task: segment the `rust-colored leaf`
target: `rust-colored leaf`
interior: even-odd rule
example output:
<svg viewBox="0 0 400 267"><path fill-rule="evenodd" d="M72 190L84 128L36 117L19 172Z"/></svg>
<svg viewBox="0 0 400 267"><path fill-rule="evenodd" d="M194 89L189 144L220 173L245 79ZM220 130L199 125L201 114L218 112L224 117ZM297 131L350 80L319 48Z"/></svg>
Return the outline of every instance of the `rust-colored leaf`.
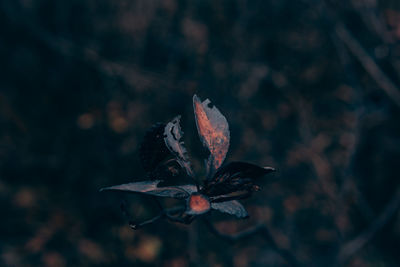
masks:
<svg viewBox="0 0 400 267"><path fill-rule="evenodd" d="M150 195L161 197L168 197L180 199L184 199L190 196L192 193L198 191L195 185L170 186L168 187L158 187L158 184L162 181L158 180L154 181L145 181L129 183L120 185L103 188L99 191L120 191Z"/></svg>
<svg viewBox="0 0 400 267"><path fill-rule="evenodd" d="M168 148L175 156L180 165L184 168L189 176L193 177L193 173L187 152L186 148L184 147L184 143L182 140L183 136L183 132L180 126L180 116L177 116L170 122L165 126L164 133L164 139L165 143Z"/></svg>
<svg viewBox="0 0 400 267"><path fill-rule="evenodd" d="M196 122L197 127L200 138L204 146L207 147L210 152L210 156L207 165L210 171L218 169L222 164L226 156L229 146L230 139L229 126L227 120L215 106L210 107L211 101L208 99L202 102L195 94L193 98L194 111Z"/></svg>

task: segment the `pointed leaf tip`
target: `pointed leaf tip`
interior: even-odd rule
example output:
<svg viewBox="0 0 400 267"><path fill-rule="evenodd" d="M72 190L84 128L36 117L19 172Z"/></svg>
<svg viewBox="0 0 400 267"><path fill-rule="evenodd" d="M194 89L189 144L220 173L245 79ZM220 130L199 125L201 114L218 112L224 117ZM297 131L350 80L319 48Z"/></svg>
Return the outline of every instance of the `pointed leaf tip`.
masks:
<svg viewBox="0 0 400 267"><path fill-rule="evenodd" d="M275 172L277 170L275 168L266 166L267 167L263 167L264 170L269 171L267 173L271 172Z"/></svg>
<svg viewBox="0 0 400 267"><path fill-rule="evenodd" d="M254 184L254 180L263 176L273 171L274 169L270 167L261 167L251 163L243 162L231 162L218 169L214 176L206 182L204 187L202 190L206 195L215 196L236 193L233 195L242 196L247 196L254 191L258 191L259 187Z"/></svg>
<svg viewBox="0 0 400 267"><path fill-rule="evenodd" d="M167 197L181 199L187 198L191 193L197 191L196 185L169 186L163 187L156 186L162 181L158 180L153 181L148 181L136 182L124 184L103 188L100 190L105 191L119 191L151 195L159 197Z"/></svg>

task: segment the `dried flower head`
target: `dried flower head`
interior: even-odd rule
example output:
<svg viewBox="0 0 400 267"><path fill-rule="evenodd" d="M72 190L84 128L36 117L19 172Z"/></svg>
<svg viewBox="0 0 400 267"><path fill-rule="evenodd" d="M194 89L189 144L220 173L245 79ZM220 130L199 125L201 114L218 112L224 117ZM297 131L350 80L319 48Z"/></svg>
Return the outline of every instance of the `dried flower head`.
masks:
<svg viewBox="0 0 400 267"><path fill-rule="evenodd" d="M248 218L248 213L238 200L249 197L254 191L258 191L259 187L254 182L255 180L275 170L270 167L261 167L247 162L233 162L223 165L229 147L230 139L229 125L226 119L216 107L211 105L209 98L203 102L194 94L193 103L195 117L198 133L203 144L210 153L206 163L206 177L201 185L197 184L183 140L183 133L180 126L180 115L166 124L159 123L154 125L146 134L140 148L140 157L142 164L148 175L146 181L135 182L104 188L100 191L122 191L143 194L158 197L166 197L185 200L185 206L162 210L160 214L151 220L138 224L132 223L131 227L136 229L140 226L153 222L157 219L164 218L184 223L191 223L197 216L207 213L211 210L215 210L233 215L239 218ZM180 173L182 169L185 175L192 183L183 185L163 186L161 185Z"/></svg>

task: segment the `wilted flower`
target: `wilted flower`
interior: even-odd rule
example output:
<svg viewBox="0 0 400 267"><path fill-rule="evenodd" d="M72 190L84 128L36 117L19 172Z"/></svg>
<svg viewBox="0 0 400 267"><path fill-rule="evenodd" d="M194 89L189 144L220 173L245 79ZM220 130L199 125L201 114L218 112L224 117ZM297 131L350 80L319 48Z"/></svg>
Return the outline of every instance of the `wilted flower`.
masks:
<svg viewBox="0 0 400 267"><path fill-rule="evenodd" d="M210 153L206 163L206 176L202 185L194 183L182 185L161 185L184 170L186 176L192 181L196 181L186 149L182 140L183 134L180 125L180 115L167 124L157 123L146 134L140 149L140 156L143 167L149 173L146 181L136 182L103 188L101 191L110 190L137 193L160 197L166 197L186 200L186 206L163 210L158 216L144 223L130 225L134 228L150 223L160 218L165 217L173 221L189 223L197 216L204 214L212 210L216 210L243 218L248 217L248 213L238 200L248 197L255 191L259 190L258 186L254 184L254 180L275 170L270 167L261 167L250 163L240 162L233 162L223 165L229 147L230 137L229 126L226 119L215 106L212 106L209 98L202 102L195 94L193 98L194 111L198 133L203 144Z"/></svg>

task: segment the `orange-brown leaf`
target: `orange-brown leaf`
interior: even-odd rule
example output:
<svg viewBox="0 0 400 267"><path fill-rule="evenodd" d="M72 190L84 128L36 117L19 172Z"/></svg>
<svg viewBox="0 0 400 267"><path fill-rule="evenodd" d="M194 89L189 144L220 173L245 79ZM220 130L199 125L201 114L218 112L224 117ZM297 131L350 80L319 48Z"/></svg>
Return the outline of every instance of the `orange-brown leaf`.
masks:
<svg viewBox="0 0 400 267"><path fill-rule="evenodd" d="M226 119L215 106L210 107L211 102L210 102L209 98L202 102L195 94L193 100L194 110L198 132L204 146L207 147L210 152L209 164L214 170L218 169L222 164L226 156L229 147L230 137L229 131L229 127L228 123Z"/></svg>

